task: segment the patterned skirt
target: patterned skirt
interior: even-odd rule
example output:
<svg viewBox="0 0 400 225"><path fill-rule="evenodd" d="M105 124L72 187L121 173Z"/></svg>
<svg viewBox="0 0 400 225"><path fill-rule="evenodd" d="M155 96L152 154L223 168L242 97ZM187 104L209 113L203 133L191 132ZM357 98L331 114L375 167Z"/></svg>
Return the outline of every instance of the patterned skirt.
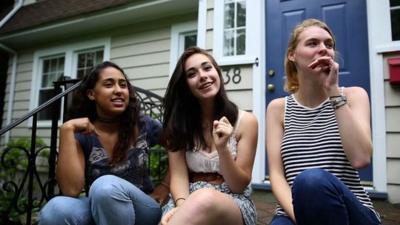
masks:
<svg viewBox="0 0 400 225"><path fill-rule="evenodd" d="M254 204L250 197L251 193L251 189L250 186L246 187L243 193L239 194L233 193L231 191L228 187L226 183L223 183L219 185L211 184L203 181L199 181L194 183L190 183L189 189L190 193L203 188L207 188L214 189L231 196L240 209L245 225L255 225L257 217L256 214L256 209ZM163 214L164 214L176 206L175 205L171 197L168 202L163 208Z"/></svg>

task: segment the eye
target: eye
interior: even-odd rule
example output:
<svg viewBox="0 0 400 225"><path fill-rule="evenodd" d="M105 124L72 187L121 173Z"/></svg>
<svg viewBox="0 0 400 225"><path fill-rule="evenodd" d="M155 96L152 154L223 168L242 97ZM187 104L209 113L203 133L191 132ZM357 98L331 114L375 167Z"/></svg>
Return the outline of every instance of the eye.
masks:
<svg viewBox="0 0 400 225"><path fill-rule="evenodd" d="M210 71L213 67L210 65L206 65L204 68L205 71Z"/></svg>
<svg viewBox="0 0 400 225"><path fill-rule="evenodd" d="M193 71L190 71L186 72L187 79L188 78L192 78L197 74Z"/></svg>
<svg viewBox="0 0 400 225"><path fill-rule="evenodd" d="M330 42L326 42L325 45L327 48L332 49L334 46L333 42L329 41Z"/></svg>
<svg viewBox="0 0 400 225"><path fill-rule="evenodd" d="M125 81L121 81L119 84L120 87L122 88L126 88L127 86L127 82Z"/></svg>
<svg viewBox="0 0 400 225"><path fill-rule="evenodd" d="M109 88L113 86L113 83L111 81L107 81L103 83L105 87Z"/></svg>
<svg viewBox="0 0 400 225"><path fill-rule="evenodd" d="M317 42L315 41L310 41L305 45L312 47L313 47L317 46Z"/></svg>

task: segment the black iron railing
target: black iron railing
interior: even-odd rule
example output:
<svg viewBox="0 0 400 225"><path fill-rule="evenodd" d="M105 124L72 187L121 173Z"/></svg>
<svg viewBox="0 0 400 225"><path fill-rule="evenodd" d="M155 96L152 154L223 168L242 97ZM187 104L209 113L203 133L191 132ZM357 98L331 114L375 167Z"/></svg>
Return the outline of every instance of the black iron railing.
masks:
<svg viewBox="0 0 400 225"><path fill-rule="evenodd" d="M57 153L58 128L60 116L62 99L64 99L64 104L63 111L67 113L68 103L68 96L80 85L80 81L63 79L62 81L54 82L54 97L9 125L0 130L0 136L12 130L22 123L31 119L31 127L26 129L30 133L29 142L24 145L9 145L0 151L1 156L0 161L0 199L1 203L0 210L0 224L24 224L29 225L37 222L33 214L37 213L43 204L57 194L57 184L55 178L55 168ZM155 118L161 120L162 116L162 98L158 95L138 87L135 88L141 106L142 112ZM37 126L39 113L51 109L52 119L50 133L50 146L37 143ZM162 165L161 161L165 160L165 154L161 148L157 147L155 151L151 151L149 169L152 168L156 171L150 171L155 182L159 181L162 177L161 173L166 170L166 165ZM43 159L42 153L47 151L50 154L46 154L48 164L47 177L43 178L40 174L37 164L39 159Z"/></svg>

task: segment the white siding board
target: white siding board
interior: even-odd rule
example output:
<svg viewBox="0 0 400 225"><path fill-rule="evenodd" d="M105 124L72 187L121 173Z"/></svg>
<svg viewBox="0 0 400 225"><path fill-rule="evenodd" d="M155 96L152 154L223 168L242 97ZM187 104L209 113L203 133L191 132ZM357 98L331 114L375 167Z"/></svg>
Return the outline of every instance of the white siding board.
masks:
<svg viewBox="0 0 400 225"><path fill-rule="evenodd" d="M157 77L168 76L169 69L169 65L164 63L163 64L149 65L145 66L129 67L124 69L125 73L127 74L129 78L134 79Z"/></svg>
<svg viewBox="0 0 400 225"><path fill-rule="evenodd" d="M400 184L400 159L388 159L387 162L387 182L391 184ZM395 171L397 172L394 172Z"/></svg>
<svg viewBox="0 0 400 225"><path fill-rule="evenodd" d="M14 96L14 101L19 100L24 100L29 101L30 97L30 90L26 91L24 91L16 92Z"/></svg>
<svg viewBox="0 0 400 225"><path fill-rule="evenodd" d="M388 187L388 193L391 193L388 195L388 199L390 203L400 203L400 185L398 185L388 184L387 189Z"/></svg>
<svg viewBox="0 0 400 225"><path fill-rule="evenodd" d="M213 29L214 19L214 11L212 10L207 10L207 16L206 25L206 29Z"/></svg>
<svg viewBox="0 0 400 225"><path fill-rule="evenodd" d="M388 133L386 137L387 143L387 157L394 158L399 158L400 160L400 132L398 133Z"/></svg>
<svg viewBox="0 0 400 225"><path fill-rule="evenodd" d="M112 37L112 47L117 47L135 44L136 43L140 43L151 42L157 40L163 39L170 38L170 30L169 26L164 28L159 28L155 30L137 33L132 33L127 35L115 36Z"/></svg>
<svg viewBox="0 0 400 225"><path fill-rule="evenodd" d="M133 80L132 84L133 83L137 86L147 90L158 89L166 89L169 79L168 77L164 77L162 78L153 78L147 79Z"/></svg>
<svg viewBox="0 0 400 225"><path fill-rule="evenodd" d="M113 58L117 58L129 56L134 55L149 54L147 53L152 52L169 51L170 40L168 37L167 39L157 40L150 42L141 43L118 47L113 47L111 50L111 54Z"/></svg>
<svg viewBox="0 0 400 225"><path fill-rule="evenodd" d="M125 67L132 66L144 65L159 64L164 63L168 64L169 62L169 52L167 51L163 51L165 52L161 52L146 54L135 56L129 56L122 58L118 58L114 59L113 56L111 60L117 64L123 68Z"/></svg>
<svg viewBox="0 0 400 225"><path fill-rule="evenodd" d="M391 108L386 108L386 130L390 132L400 132L400 107L389 107Z"/></svg>
<svg viewBox="0 0 400 225"><path fill-rule="evenodd" d="M388 82L386 82L384 83L385 99L385 105L388 106L399 106L400 108L400 86L398 85L392 85Z"/></svg>
<svg viewBox="0 0 400 225"><path fill-rule="evenodd" d="M247 110L252 110L252 92L251 90L241 91L229 91L228 89L227 94L229 99L236 104L237 104L240 109Z"/></svg>

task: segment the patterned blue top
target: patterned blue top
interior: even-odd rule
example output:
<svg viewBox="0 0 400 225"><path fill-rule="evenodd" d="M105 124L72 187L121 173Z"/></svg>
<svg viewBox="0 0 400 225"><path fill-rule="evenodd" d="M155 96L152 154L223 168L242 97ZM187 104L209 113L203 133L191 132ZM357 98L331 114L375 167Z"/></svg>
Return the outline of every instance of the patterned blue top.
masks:
<svg viewBox="0 0 400 225"><path fill-rule="evenodd" d="M75 137L79 142L83 150L85 158L85 182L89 187L100 176L112 174L122 178L130 182L140 189L145 193L149 193L153 191L153 186L150 180L148 164L148 155L149 147L153 146L159 142L162 126L160 122L147 116L141 116L141 122L142 126L135 146L132 146L127 153L127 160L119 164L112 167L109 164L109 159L107 154L101 143L95 134L88 134L76 133Z"/></svg>

